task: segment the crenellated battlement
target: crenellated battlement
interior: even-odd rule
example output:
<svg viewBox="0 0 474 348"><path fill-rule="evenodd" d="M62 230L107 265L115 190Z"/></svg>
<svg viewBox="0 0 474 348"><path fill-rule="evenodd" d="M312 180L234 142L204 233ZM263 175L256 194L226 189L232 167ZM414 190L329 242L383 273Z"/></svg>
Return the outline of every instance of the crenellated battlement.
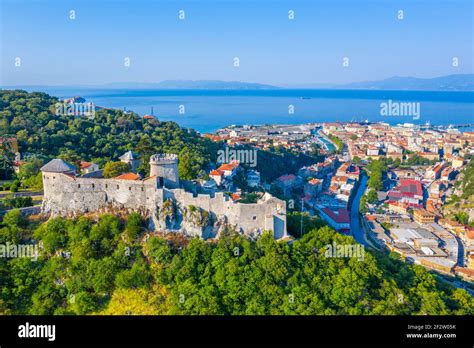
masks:
<svg viewBox="0 0 474 348"><path fill-rule="evenodd" d="M150 164L156 164L171 163L178 162L178 155L176 154L166 153L164 154L155 154L150 157Z"/></svg>

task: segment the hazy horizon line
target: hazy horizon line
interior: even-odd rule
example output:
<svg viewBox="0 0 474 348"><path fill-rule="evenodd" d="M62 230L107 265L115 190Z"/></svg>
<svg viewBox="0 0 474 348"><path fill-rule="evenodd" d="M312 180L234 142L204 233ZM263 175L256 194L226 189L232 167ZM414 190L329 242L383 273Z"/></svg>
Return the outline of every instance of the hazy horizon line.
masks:
<svg viewBox="0 0 474 348"><path fill-rule="evenodd" d="M98 87L123 84L151 85L166 82L213 82L234 83L253 84L267 86L277 88L297 88L305 86L335 87L358 83L364 83L384 81L395 78L411 78L423 80L428 80L450 76L465 76L474 75L474 73L462 73L458 74L453 74L441 75L430 77L419 77L408 75L394 75L380 79L353 81L341 83L331 82L311 82L289 83L270 84L270 83L239 80L200 79L167 79L153 82L137 81L120 81L85 84L10 84L0 85L0 88L19 87L69 87L73 88L82 87Z"/></svg>

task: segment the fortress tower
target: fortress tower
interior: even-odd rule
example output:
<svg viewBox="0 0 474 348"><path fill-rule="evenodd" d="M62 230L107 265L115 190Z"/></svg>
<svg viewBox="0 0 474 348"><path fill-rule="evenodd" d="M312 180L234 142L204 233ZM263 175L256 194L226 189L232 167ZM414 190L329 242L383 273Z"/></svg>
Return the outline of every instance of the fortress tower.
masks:
<svg viewBox="0 0 474 348"><path fill-rule="evenodd" d="M154 176L163 178L164 185L169 188L175 188L179 187L178 164L178 156L175 154L155 154L150 157L150 176Z"/></svg>
<svg viewBox="0 0 474 348"><path fill-rule="evenodd" d="M139 167L140 162L139 160L139 156L131 151L128 151L123 155L118 158L121 160L121 161L130 165L131 169L132 172L136 172L138 167Z"/></svg>

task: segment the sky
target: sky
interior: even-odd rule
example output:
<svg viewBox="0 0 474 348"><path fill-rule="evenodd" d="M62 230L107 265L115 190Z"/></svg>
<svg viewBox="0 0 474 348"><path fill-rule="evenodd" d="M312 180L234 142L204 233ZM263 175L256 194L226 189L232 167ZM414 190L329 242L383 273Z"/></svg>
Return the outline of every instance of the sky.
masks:
<svg viewBox="0 0 474 348"><path fill-rule="evenodd" d="M156 82L164 80L217 80L254 82L285 86L325 83L342 83L383 79L393 76L412 76L426 78L452 74L473 73L473 48L474 16L472 0L222 0L0 0L0 86L51 85L90 85L120 82ZM289 19L289 11L293 11L295 18ZM184 11L184 19L179 19L180 11ZM237 57L239 66L235 66Z"/></svg>

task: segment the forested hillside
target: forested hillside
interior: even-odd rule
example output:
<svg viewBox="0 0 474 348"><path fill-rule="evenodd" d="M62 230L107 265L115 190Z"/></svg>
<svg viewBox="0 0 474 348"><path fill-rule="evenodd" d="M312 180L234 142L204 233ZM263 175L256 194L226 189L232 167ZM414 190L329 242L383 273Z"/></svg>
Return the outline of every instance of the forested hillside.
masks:
<svg viewBox="0 0 474 348"><path fill-rule="evenodd" d="M96 222L84 217L74 220L56 218L42 223L24 220L16 210L7 214L0 229L0 243L30 243L32 239L43 242L37 261L27 258L0 258L0 314L278 314L326 315L349 314L474 314L474 300L465 290L455 289L437 281L435 277L421 266L407 264L394 255L365 253L364 259L326 257L325 246L334 242L340 245L354 243L353 238L339 234L327 227L311 230L301 239L291 244L275 241L270 233L255 241L231 232L214 241L153 236L146 240L143 235L142 222L138 214L131 214L126 222L110 215L104 215Z"/></svg>
<svg viewBox="0 0 474 348"><path fill-rule="evenodd" d="M445 216L462 224L467 225L474 226L474 162L471 157L464 170L460 174L461 178L458 182L455 194L451 196L449 201L443 207L443 212Z"/></svg>
<svg viewBox="0 0 474 348"><path fill-rule="evenodd" d="M200 136L194 130L181 128L175 122L161 122L155 119L147 120L134 113L110 109L98 109L94 118L56 115L56 107L57 99L46 94L37 92L30 93L19 90L13 91L5 90L0 92L0 135L4 136L8 135L17 136L20 152L52 157L61 157L75 164L78 160L93 161L102 166L108 161L117 161L119 156L130 149L142 156L144 166L140 169L145 172L147 168L148 158L151 154L165 152L186 154L187 160L193 164L189 176L197 176L199 171L216 158L218 144Z"/></svg>
<svg viewBox="0 0 474 348"><path fill-rule="evenodd" d="M202 176L210 163L215 163L218 149L223 145L200 136L195 130L182 128L176 122L161 122L157 119L144 119L135 113L112 109L97 109L93 118L56 115L56 104L59 100L44 93L2 90L0 94L0 136L12 136L17 138L20 152L24 154L33 154L44 162L52 158L59 157L77 165L80 160L96 162L101 168L108 162L117 161L119 156L129 150L137 152L141 157L140 173L146 175L148 171L148 158L152 153L177 153L180 159L180 176L184 179L193 179ZM272 151L258 151L257 169L261 172L263 181L271 181L281 175L296 172L301 166L313 164L319 159L277 148Z"/></svg>

